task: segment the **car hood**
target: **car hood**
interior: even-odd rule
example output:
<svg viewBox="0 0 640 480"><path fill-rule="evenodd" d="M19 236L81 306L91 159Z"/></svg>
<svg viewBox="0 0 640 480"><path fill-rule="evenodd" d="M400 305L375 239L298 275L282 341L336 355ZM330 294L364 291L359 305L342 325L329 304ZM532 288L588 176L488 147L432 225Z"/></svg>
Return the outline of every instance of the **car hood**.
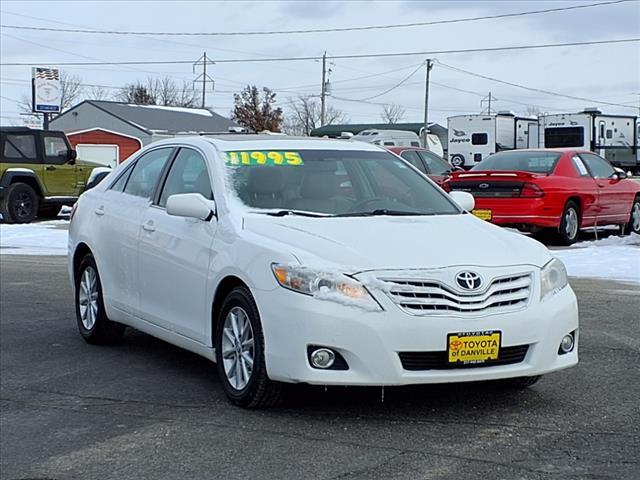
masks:
<svg viewBox="0 0 640 480"><path fill-rule="evenodd" d="M534 265L540 267L550 261L551 255L542 244L525 236L500 228L478 219L469 214L407 217L336 217L312 218L293 216L279 218L254 214L244 218L244 229L261 237L266 237L287 249L305 266L339 268L346 273L356 273L371 270L412 269L426 269L456 266L493 266Z"/></svg>

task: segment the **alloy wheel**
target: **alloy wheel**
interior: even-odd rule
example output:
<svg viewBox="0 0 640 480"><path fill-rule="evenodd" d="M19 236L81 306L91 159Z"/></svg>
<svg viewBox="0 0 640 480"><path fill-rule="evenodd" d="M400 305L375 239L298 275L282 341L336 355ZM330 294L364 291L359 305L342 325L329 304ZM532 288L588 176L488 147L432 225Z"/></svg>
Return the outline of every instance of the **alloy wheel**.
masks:
<svg viewBox="0 0 640 480"><path fill-rule="evenodd" d="M640 202L635 202L633 206L631 218L632 222L632 229L635 233L636 232L640 231Z"/></svg>
<svg viewBox="0 0 640 480"><path fill-rule="evenodd" d="M16 217L22 219L30 216L32 212L33 206L32 200L29 195L25 192L20 192L17 197L14 201L14 212Z"/></svg>
<svg viewBox="0 0 640 480"><path fill-rule="evenodd" d="M565 230L566 234L569 239L573 239L576 237L578 230L578 217L577 213L574 208L569 208L565 214Z"/></svg>
<svg viewBox="0 0 640 480"><path fill-rule="evenodd" d="M82 324L86 330L91 330L95 324L98 313L98 298L99 296L96 271L93 267L89 266L83 271L79 286L79 307Z"/></svg>
<svg viewBox="0 0 640 480"><path fill-rule="evenodd" d="M221 344L223 365L226 377L230 385L237 390L241 390L246 387L251 378L254 362L254 333L247 313L242 307L235 306L228 313L224 322L222 340Z"/></svg>

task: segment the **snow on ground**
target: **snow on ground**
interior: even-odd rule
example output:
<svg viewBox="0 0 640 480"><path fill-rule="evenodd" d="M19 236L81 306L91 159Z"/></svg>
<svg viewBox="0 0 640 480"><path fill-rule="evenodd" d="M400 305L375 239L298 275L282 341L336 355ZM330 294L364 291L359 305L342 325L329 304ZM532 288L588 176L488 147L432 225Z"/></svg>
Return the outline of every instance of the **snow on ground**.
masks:
<svg viewBox="0 0 640 480"><path fill-rule="evenodd" d="M629 282L640 283L640 235L633 234L627 237L609 236L600 240L579 242L568 248L554 249L550 252L565 263L570 276L608 279ZM23 225L0 224L0 254L37 255L67 255L67 233L68 221L63 219L54 220ZM68 215L67 211L62 211L61 216Z"/></svg>
<svg viewBox="0 0 640 480"><path fill-rule="evenodd" d="M27 255L67 255L68 221L61 219L20 225L21 224L0 224L0 254Z"/></svg>
<svg viewBox="0 0 640 480"><path fill-rule="evenodd" d="M640 235L632 234L626 237L610 236L600 240L576 243L571 248L554 250L551 253L565 263L569 276L580 277L601 278L636 283L640 283Z"/></svg>

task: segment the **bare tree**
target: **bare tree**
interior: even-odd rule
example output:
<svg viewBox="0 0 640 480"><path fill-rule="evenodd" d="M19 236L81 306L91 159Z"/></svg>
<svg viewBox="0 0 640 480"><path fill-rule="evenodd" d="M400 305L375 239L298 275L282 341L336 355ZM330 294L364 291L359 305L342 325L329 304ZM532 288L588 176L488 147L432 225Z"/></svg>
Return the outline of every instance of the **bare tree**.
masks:
<svg viewBox="0 0 640 480"><path fill-rule="evenodd" d="M119 97L120 100L127 103L143 105L155 105L156 101L152 93L146 88L148 87L140 82L125 85L120 92Z"/></svg>
<svg viewBox="0 0 640 480"><path fill-rule="evenodd" d="M276 98L276 93L264 86L260 91L256 86L246 86L240 94L234 94L234 108L232 112L231 118L240 124L257 132L265 130L273 132L279 132L283 122L283 112L281 107L275 107Z"/></svg>
<svg viewBox="0 0 640 480"><path fill-rule="evenodd" d="M390 104L388 105L384 105L381 115L381 118L384 123L391 124L396 124L404 118L406 111L402 106L395 104Z"/></svg>
<svg viewBox="0 0 640 480"><path fill-rule="evenodd" d="M86 90L85 95L88 100L96 100L98 101L103 100L107 100L112 96L109 92L105 87L98 85L94 85Z"/></svg>
<svg viewBox="0 0 640 480"><path fill-rule="evenodd" d="M200 94L194 87L192 82L183 81L182 88L178 92L176 106L182 107L193 108L197 108L200 104L201 99Z"/></svg>
<svg viewBox="0 0 640 480"><path fill-rule="evenodd" d="M524 112L525 116L532 117L538 117L543 114L539 107L529 105Z"/></svg>
<svg viewBox="0 0 640 480"><path fill-rule="evenodd" d="M71 107L82 97L83 93L82 79L77 75L68 74L64 71L60 72L61 111L64 111Z"/></svg>
<svg viewBox="0 0 640 480"><path fill-rule="evenodd" d="M288 106L290 111L285 120L284 129L286 133L293 135L300 135L309 136L312 130L321 126L321 107L318 99L310 96L300 96L296 99L291 101ZM330 106L325 110L325 125L340 123L347 123L349 118L341 111Z"/></svg>

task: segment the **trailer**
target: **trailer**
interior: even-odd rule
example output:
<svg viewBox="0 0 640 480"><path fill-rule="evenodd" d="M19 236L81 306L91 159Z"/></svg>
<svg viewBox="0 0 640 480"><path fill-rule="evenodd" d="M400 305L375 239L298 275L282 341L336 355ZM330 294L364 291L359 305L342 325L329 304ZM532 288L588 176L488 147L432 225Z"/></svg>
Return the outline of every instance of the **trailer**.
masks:
<svg viewBox="0 0 640 480"><path fill-rule="evenodd" d="M450 163L454 166L466 168L470 168L491 154L504 150L538 147L538 119L530 117L517 117L511 112L499 112L495 114L489 115L478 114L454 116L448 118L448 153Z"/></svg>
<svg viewBox="0 0 640 480"><path fill-rule="evenodd" d="M545 115L540 117L540 144L547 148L582 148L596 153L609 161L614 166L640 173L640 158L638 150L640 133L638 118L634 116L604 114L596 108L590 108L578 113L554 114Z"/></svg>

